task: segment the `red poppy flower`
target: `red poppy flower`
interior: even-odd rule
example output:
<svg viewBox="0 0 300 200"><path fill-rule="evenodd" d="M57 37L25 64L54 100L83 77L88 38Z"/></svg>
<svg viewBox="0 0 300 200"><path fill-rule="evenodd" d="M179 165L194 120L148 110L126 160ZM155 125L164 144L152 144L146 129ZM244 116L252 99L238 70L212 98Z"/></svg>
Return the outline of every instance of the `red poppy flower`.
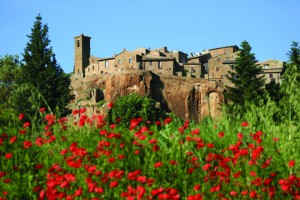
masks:
<svg viewBox="0 0 300 200"><path fill-rule="evenodd" d="M295 160L290 160L288 164L289 167L293 167L295 164Z"/></svg>
<svg viewBox="0 0 300 200"><path fill-rule="evenodd" d="M25 114L21 113L19 115L19 120L22 120L25 116Z"/></svg>
<svg viewBox="0 0 300 200"><path fill-rule="evenodd" d="M44 107L40 108L40 112L43 113L46 109L47 108Z"/></svg>
<svg viewBox="0 0 300 200"><path fill-rule="evenodd" d="M207 170L210 168L211 164L208 163L206 164L201 168L206 171Z"/></svg>
<svg viewBox="0 0 300 200"><path fill-rule="evenodd" d="M114 106L113 102L111 102L107 104L107 108L109 109L113 107Z"/></svg>
<svg viewBox="0 0 300 200"><path fill-rule="evenodd" d="M16 135L15 137L14 135L11 139L10 137L10 143L14 143L17 139Z"/></svg>
<svg viewBox="0 0 300 200"><path fill-rule="evenodd" d="M113 188L118 186L118 182L116 181L112 181L110 184L110 188Z"/></svg>
<svg viewBox="0 0 300 200"><path fill-rule="evenodd" d="M177 164L176 160L172 160L168 163L172 165L177 165L178 163Z"/></svg>
<svg viewBox="0 0 300 200"><path fill-rule="evenodd" d="M224 137L224 132L220 132L218 135L219 139L220 138Z"/></svg>
<svg viewBox="0 0 300 200"><path fill-rule="evenodd" d="M245 127L249 126L248 122L243 122L240 124L244 127Z"/></svg>
<svg viewBox="0 0 300 200"><path fill-rule="evenodd" d="M6 153L5 156L6 159L10 159L11 158L13 154L11 153Z"/></svg>
<svg viewBox="0 0 300 200"><path fill-rule="evenodd" d="M32 146L32 142L28 140L25 140L23 143L23 147L26 149L30 148Z"/></svg>
<svg viewBox="0 0 300 200"><path fill-rule="evenodd" d="M156 168L160 168L163 164L162 162L158 162L154 164L155 169Z"/></svg>
<svg viewBox="0 0 300 200"><path fill-rule="evenodd" d="M25 122L23 125L24 129L25 128L30 126L30 122Z"/></svg>
<svg viewBox="0 0 300 200"><path fill-rule="evenodd" d="M196 184L193 189L195 191L202 189L200 188L202 187L198 184Z"/></svg>

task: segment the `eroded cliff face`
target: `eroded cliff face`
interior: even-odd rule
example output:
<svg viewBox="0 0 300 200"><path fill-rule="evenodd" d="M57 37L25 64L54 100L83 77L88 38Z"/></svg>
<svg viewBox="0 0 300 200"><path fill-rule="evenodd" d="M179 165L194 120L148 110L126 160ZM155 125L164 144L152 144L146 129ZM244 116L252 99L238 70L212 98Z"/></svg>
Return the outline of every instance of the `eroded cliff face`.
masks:
<svg viewBox="0 0 300 200"><path fill-rule="evenodd" d="M77 76L72 76L71 86L70 86L76 99L70 105L71 108L76 109L80 107L85 107L88 109L88 113L100 113L105 114L105 111L99 102L114 102L118 97L132 93L137 93L141 95L150 97L156 100L162 109L173 112L176 115L183 119L199 121L205 116L210 115L213 117L219 116L220 103L224 101L220 86L215 82L211 82L207 80L192 78L172 76L159 76L148 71L136 70L127 70L104 76L92 76L84 78Z"/></svg>

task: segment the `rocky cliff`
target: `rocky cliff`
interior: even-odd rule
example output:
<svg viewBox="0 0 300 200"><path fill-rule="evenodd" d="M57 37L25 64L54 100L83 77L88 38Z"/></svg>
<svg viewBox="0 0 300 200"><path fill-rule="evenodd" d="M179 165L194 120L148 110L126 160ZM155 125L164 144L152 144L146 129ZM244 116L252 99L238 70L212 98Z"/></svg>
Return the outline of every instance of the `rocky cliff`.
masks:
<svg viewBox="0 0 300 200"><path fill-rule="evenodd" d="M210 115L213 117L219 116L220 103L224 101L221 91L221 87L215 82L211 82L207 80L187 77L169 76L159 76L149 71L137 70L127 70L108 75L96 75L83 78L78 75L73 75L71 78L71 86L72 91L75 96L75 100L70 105L71 108L86 107L90 113L101 112L99 113L105 114L103 109L101 106L106 102L113 102L120 96L127 95L131 93L137 93L143 96L147 96L155 99L162 109L172 112L181 118L198 121L205 116Z"/></svg>

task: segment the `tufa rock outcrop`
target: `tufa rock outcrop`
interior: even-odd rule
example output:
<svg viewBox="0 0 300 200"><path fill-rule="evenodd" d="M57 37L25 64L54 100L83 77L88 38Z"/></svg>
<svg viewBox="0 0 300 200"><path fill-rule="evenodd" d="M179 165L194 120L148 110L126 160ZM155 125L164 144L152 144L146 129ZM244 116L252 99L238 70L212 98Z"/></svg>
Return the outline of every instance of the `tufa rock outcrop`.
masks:
<svg viewBox="0 0 300 200"><path fill-rule="evenodd" d="M70 105L71 109L76 109L80 107L86 107L89 114L96 113L106 114L102 106L104 102L113 102L120 96L127 95L131 93L137 93L141 95L150 97L156 100L162 109L173 112L174 114L183 119L187 119L197 121L201 120L205 116L209 115L216 118L220 113L220 105L224 100L221 90L222 87L217 82L201 79L184 77L168 76L159 76L147 70L126 70L104 75L96 75L83 78L75 75L72 76L71 86L70 86L76 99Z"/></svg>

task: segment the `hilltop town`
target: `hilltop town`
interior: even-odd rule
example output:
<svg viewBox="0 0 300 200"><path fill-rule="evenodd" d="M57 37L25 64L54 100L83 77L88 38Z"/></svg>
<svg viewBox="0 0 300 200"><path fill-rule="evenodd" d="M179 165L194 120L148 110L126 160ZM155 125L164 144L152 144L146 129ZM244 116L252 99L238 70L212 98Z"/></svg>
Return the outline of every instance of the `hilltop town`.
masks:
<svg viewBox="0 0 300 200"><path fill-rule="evenodd" d="M231 70L230 65L234 64L235 60L239 52L239 48L235 45L209 49L189 55L181 51L170 51L165 47L154 49L139 48L135 50L131 51L124 49L119 53L106 58L96 57L90 55L90 43L91 38L82 34L74 38L74 72L71 78L71 88L75 96L75 99L71 106L84 106L90 108L90 112L102 112L98 102L108 102L116 100L118 96L126 95L133 92L152 97L156 100L159 106L166 110L171 111L182 118L188 119L199 120L208 114L214 117L218 116L220 111L220 104L224 102L224 98L222 94L225 85L231 85L230 81L226 78ZM283 62L278 60L267 60L257 63L263 68L261 76L265 76L265 84L269 83L273 79L277 82L281 81L280 74L283 67Z"/></svg>

